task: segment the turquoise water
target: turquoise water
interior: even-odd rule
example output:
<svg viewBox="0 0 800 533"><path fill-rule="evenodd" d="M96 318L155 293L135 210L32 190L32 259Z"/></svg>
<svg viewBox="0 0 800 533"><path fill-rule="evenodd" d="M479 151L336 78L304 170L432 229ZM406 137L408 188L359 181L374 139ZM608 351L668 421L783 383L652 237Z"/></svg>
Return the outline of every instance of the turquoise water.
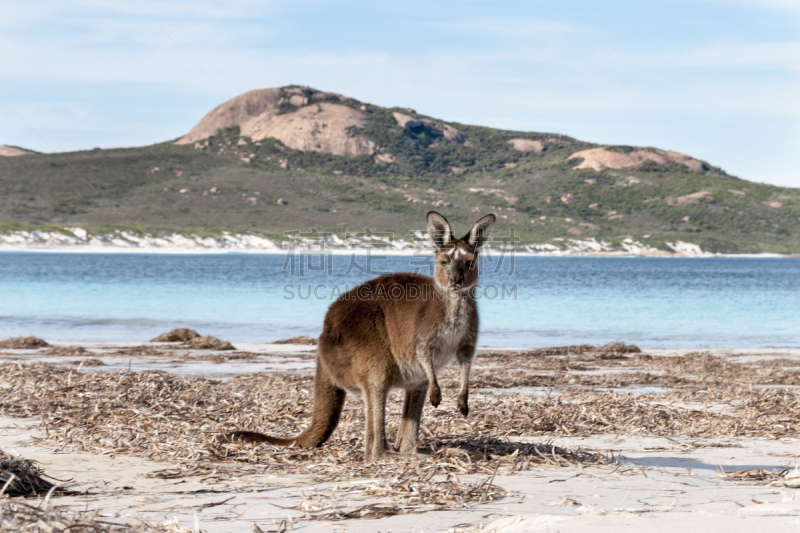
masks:
<svg viewBox="0 0 800 533"><path fill-rule="evenodd" d="M283 255L226 254L222 255L74 254L19 252L0 254L0 337L30 334L53 340L87 341L108 340L144 341L173 327L186 326L236 342L264 342L295 335L317 335L337 284L342 291L384 271L429 270L427 259L397 256L374 260L368 270L366 256L354 257L358 266L351 265L351 256L296 256L293 264ZM505 258L501 265L495 256L495 262L482 264L481 345L527 347L580 343L601 343L618 340L656 347L767 346L800 347L800 259L745 258L691 259L665 258L530 257Z"/></svg>

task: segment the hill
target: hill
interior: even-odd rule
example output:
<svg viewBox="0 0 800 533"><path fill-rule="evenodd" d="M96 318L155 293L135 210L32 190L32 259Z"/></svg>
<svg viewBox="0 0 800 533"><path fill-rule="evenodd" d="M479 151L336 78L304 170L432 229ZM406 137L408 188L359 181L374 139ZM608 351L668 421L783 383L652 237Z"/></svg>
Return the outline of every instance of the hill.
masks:
<svg viewBox="0 0 800 533"><path fill-rule="evenodd" d="M559 243L561 239L596 239L618 244L629 238L664 251L676 241L698 243L704 250L727 253L800 252L800 190L749 182L690 156L652 147L602 146L558 134L510 131L444 121L404 108L386 108L306 87L294 86L248 92L215 108L181 139L145 147L0 157L0 184L7 193L0 203L0 230L78 226L94 231L124 228L148 232L177 231L211 234L225 230L277 236L288 230L361 231L366 228L403 234L422 228L425 212L436 208L461 228L479 213L494 211L500 216L497 234L508 234L512 227L522 243Z"/></svg>

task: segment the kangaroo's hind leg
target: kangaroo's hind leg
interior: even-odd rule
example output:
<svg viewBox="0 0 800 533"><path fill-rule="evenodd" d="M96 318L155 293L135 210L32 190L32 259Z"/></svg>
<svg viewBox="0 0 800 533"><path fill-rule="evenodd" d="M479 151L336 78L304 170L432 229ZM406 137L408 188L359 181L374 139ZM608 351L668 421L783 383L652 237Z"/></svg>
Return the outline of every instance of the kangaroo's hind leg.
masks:
<svg viewBox="0 0 800 533"><path fill-rule="evenodd" d="M364 390L364 395L366 407L365 461L376 461L384 458L387 451L387 446L385 428L385 410L388 388L371 386Z"/></svg>
<svg viewBox="0 0 800 533"><path fill-rule="evenodd" d="M437 407L441 403L442 397L441 390L438 383L433 362L433 355L429 346L421 346L417 348L416 355L417 359L423 368L427 376L430 389L430 399L432 406Z"/></svg>
<svg viewBox="0 0 800 533"><path fill-rule="evenodd" d="M396 446L397 451L402 454L410 454L416 451L418 440L418 433L427 391L427 385L423 384L414 388L406 389L402 418L398 434Z"/></svg>

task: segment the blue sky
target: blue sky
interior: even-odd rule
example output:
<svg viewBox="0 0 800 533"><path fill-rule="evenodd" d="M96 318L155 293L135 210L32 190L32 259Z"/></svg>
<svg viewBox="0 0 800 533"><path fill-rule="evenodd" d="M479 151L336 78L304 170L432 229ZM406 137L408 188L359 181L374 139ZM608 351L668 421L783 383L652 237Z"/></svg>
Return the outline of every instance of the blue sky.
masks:
<svg viewBox="0 0 800 533"><path fill-rule="evenodd" d="M247 90L295 83L343 93L378 105L412 107L419 112L448 120L519 130L556 132L599 143L653 146L692 154L745 179L800 188L800 0L496 1L407 0L403 2L255 1L194 0L40 1L0 0L0 142L48 151L144 145L181 136L216 105Z"/></svg>

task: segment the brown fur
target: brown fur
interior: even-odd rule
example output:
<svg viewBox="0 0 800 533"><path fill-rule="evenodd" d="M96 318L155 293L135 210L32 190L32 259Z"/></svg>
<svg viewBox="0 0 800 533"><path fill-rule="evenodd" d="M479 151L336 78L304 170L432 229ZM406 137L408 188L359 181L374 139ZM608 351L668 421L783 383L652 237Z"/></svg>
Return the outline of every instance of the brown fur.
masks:
<svg viewBox="0 0 800 533"><path fill-rule="evenodd" d="M428 228L437 250L433 277L403 273L382 276L364 283L341 296L328 310L318 345L314 404L310 426L297 437L280 438L249 431L238 431L218 436L219 441L253 441L285 446L294 444L304 447L320 446L328 439L338 424L347 392L364 395L366 409L365 457L367 461L380 459L388 453L385 431L385 406L389 389L398 388L405 389L405 402L396 448L401 453L415 453L417 446L419 426L426 394L430 390L430 402L437 407L441 401L441 392L436 377L438 371L456 357L461 370L461 388L458 400L459 409L465 417L468 413L468 379L478 333L478 313L474 292L478 277L478 249L488 237L495 219L495 215L487 215L477 222L463 239L454 239L447 219L432 211L428 216Z"/></svg>

